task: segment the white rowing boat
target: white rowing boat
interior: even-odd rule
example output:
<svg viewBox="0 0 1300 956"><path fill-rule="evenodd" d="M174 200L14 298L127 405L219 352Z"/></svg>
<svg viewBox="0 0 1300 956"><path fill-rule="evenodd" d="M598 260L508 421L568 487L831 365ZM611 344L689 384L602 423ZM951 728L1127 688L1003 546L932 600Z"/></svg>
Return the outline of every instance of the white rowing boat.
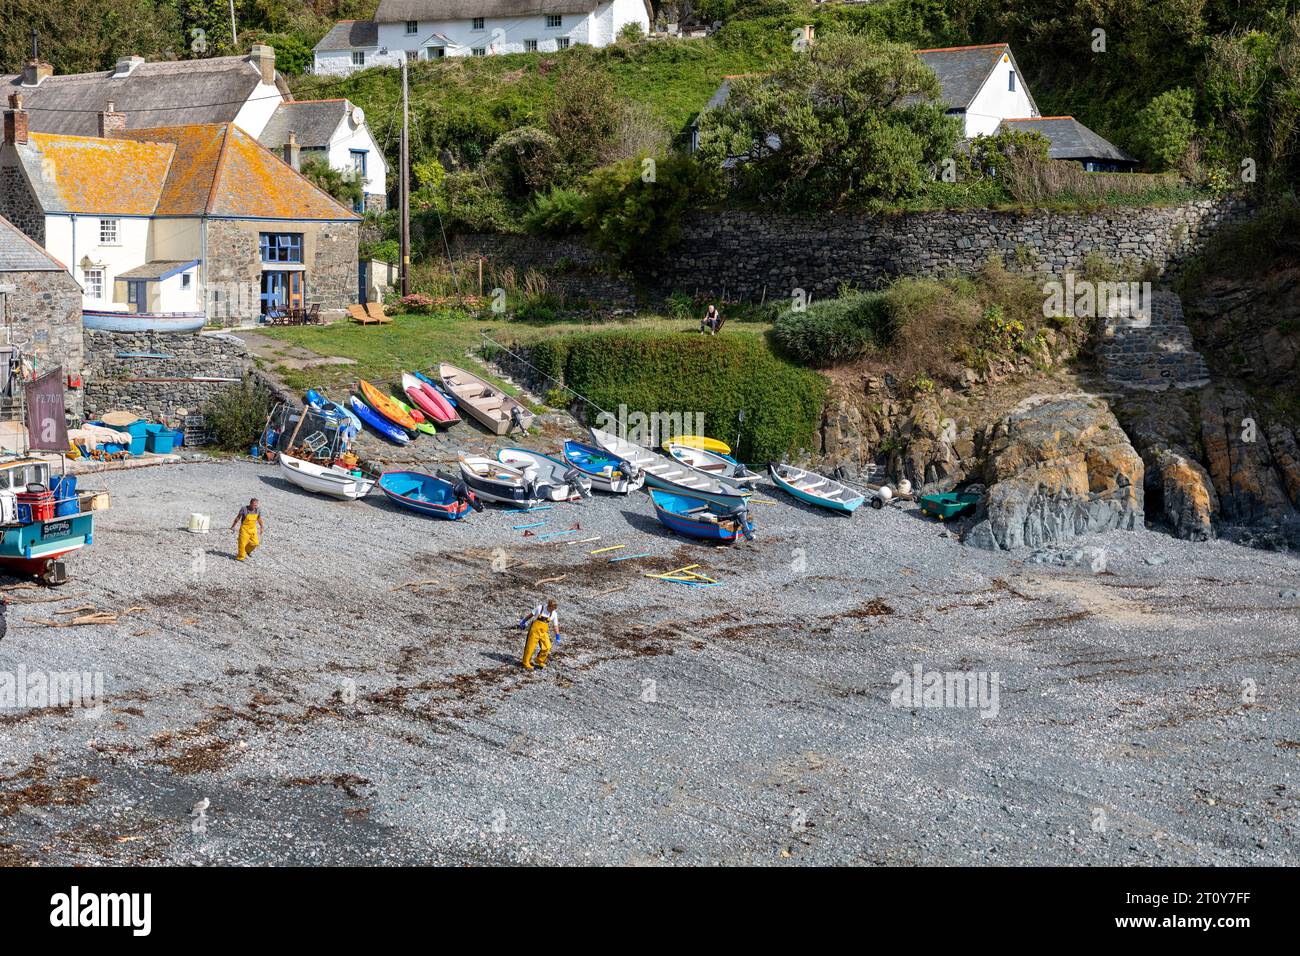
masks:
<svg viewBox="0 0 1300 956"><path fill-rule="evenodd" d="M345 500L355 500L364 497L374 486L375 480L336 465L322 465L290 456L282 452L278 455L281 474L290 482L305 490Z"/></svg>

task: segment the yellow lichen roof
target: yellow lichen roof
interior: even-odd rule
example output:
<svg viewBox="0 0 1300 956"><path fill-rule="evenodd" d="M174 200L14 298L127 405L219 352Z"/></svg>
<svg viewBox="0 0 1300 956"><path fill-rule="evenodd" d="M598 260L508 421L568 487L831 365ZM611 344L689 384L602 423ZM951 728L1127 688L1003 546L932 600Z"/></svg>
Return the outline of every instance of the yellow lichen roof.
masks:
<svg viewBox="0 0 1300 956"><path fill-rule="evenodd" d="M49 134L31 133L27 144L19 148L19 153L45 211L113 215L152 215L157 206L175 148L172 144Z"/></svg>
<svg viewBox="0 0 1300 956"><path fill-rule="evenodd" d="M220 217L249 217L300 220L360 218L296 172L237 125L228 124L135 129L119 135L140 141L160 141L174 144L176 150L158 208L158 215L206 215Z"/></svg>

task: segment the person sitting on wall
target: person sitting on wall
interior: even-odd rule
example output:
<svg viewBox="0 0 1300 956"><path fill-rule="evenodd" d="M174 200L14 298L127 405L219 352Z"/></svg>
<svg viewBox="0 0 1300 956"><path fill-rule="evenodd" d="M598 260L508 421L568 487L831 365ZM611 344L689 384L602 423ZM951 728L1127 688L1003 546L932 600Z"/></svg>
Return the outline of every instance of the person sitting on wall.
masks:
<svg viewBox="0 0 1300 956"><path fill-rule="evenodd" d="M715 305L710 304L707 309L705 316L701 321L700 332L715 335L720 330L723 320Z"/></svg>

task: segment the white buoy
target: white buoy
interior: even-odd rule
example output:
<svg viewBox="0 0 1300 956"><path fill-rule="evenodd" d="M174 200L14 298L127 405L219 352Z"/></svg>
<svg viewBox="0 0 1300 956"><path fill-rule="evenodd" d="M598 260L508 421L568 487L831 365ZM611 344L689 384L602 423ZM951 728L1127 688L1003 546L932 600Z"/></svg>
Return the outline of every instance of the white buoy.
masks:
<svg viewBox="0 0 1300 956"><path fill-rule="evenodd" d="M878 496L882 501L887 502L893 498L893 492L890 486L886 484L881 486L878 493Z"/></svg>
<svg viewBox="0 0 1300 956"><path fill-rule="evenodd" d="M210 516L205 514L195 513L189 514L188 532L196 534L207 534L210 530Z"/></svg>
<svg viewBox="0 0 1300 956"><path fill-rule="evenodd" d="M898 483L897 492L902 495L907 495L911 493L912 489L911 482L905 478Z"/></svg>

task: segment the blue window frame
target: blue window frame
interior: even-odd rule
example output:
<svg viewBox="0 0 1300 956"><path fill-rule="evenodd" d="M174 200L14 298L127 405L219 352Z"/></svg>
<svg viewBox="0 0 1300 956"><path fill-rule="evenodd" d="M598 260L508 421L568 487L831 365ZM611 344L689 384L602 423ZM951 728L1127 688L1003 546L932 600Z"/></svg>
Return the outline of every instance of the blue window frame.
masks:
<svg viewBox="0 0 1300 956"><path fill-rule="evenodd" d="M363 180L367 178L367 172L368 150L364 150L350 149L352 167L355 173Z"/></svg>
<svg viewBox="0 0 1300 956"><path fill-rule="evenodd" d="M261 261L268 263L303 263L302 234L294 233L260 233L260 240Z"/></svg>

